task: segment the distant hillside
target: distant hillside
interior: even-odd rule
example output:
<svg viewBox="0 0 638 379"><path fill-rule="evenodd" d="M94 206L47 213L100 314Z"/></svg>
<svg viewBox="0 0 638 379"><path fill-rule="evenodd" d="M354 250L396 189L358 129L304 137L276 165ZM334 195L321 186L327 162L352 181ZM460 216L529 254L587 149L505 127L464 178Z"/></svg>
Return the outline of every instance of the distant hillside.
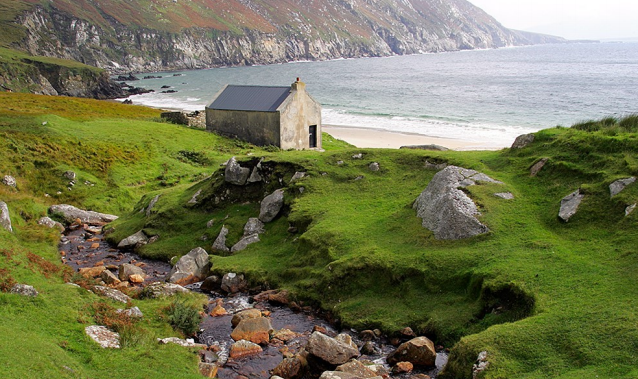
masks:
<svg viewBox="0 0 638 379"><path fill-rule="evenodd" d="M0 44L25 51L31 54L70 59L118 72L211 67L223 65L242 65L276 63L294 60L318 60L345 57L380 56L522 45L543 42L561 42L560 38L546 37L541 40L533 36L509 30L483 11L464 0L315 0L311 1L293 0L101 0L14 0L0 4Z"/></svg>

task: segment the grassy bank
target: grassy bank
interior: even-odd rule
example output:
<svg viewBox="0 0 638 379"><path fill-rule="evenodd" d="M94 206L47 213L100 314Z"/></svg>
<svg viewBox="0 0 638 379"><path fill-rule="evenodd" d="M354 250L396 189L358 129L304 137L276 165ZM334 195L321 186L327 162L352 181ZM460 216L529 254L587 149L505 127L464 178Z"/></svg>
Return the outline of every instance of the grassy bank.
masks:
<svg viewBox="0 0 638 379"><path fill-rule="evenodd" d="M407 325L452 349L446 378L469 378L478 352L487 351L491 367L481 375L485 378L630 378L638 376L638 288L638 264L636 214L625 215L625 207L638 201L638 184L610 199L608 187L613 180L638 175L636 118L585 123L572 128L552 128L537 133L535 142L527 148L494 152L442 152L359 149L325 136L325 152L268 151L201 131L156 121L157 111L103 102L1 94L0 135L9 152L0 156L0 175L10 174L18 179L18 192L0 185L0 199L8 203L16 231L13 235L0 230L0 248L24 250L13 259L25 262L27 250L56 263L55 237L34 224L51 203L66 203L123 216L114 224L114 242L141 229L150 235L159 234L158 242L142 247L141 254L165 260L199 246L209 250L222 225L229 227L229 245L239 240L247 217L257 217L262 196L281 186L286 188L285 214L268 224L260 242L234 255L217 253L211 258L217 274L232 271L245 273L253 284L289 289L299 301L315 304L334 313L344 325L361 329L378 327L393 334ZM7 329L25 330L27 314L53 313L65 321L35 332L60 358L44 360L42 372L50 372L64 359L75 360L80 371L99 378L95 370L113 360L123 360L139 355L150 361L158 359L187 362L191 356L177 349L150 351L145 346L105 353L84 339L77 321L79 309L95 300L79 297L59 279L18 267L15 276L25 281L32 277L56 297L25 300L2 293L2 312L24 314L14 320L3 316ZM492 231L487 235L456 242L436 240L415 215L411 205L436 172L425 167L426 162L444 162L482 171L505 184L477 185L466 189L482 210L481 219ZM262 165L268 168L269 183L242 189L223 183L220 165L233 155L248 166L263 158ZM565 223L556 218L561 198L579 188L586 196L577 214ZM70 169L78 173L78 184L69 191L61 173ZM542 157L550 160L537 177L529 176L529 168ZM139 212L157 194L161 195L149 218ZM515 200L497 199L494 192L513 192ZM308 173L302 180L289 183L296 170ZM59 333L68 337L70 349L60 348ZM373 173L367 165L377 161L382 169ZM201 189L198 205L187 203ZM147 364L161 372L164 366ZM164 328L158 323L147 328ZM362 152L363 159L352 158Z"/></svg>

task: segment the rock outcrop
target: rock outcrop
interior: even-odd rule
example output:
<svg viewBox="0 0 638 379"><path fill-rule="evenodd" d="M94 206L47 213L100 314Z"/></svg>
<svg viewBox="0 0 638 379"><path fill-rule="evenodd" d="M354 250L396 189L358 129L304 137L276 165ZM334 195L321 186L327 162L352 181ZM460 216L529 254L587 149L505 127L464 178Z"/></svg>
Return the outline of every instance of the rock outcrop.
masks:
<svg viewBox="0 0 638 379"><path fill-rule="evenodd" d="M6 230L10 232L13 232L13 230L8 207L6 203L2 201L0 201L0 226L1 226Z"/></svg>
<svg viewBox="0 0 638 379"><path fill-rule="evenodd" d="M474 185L478 182L501 183L475 170L470 170L455 166L448 166L436 174L426 188L415 201L413 207L417 212L417 216L422 218L422 225L433 232L437 239L454 240L472 237L489 232L489 229L476 218L480 213L476 205L460 188Z"/></svg>
<svg viewBox="0 0 638 379"><path fill-rule="evenodd" d="M224 179L228 183L241 186L245 185L251 173L251 170L240 166L235 157L232 157L228 162L225 169Z"/></svg>
<svg viewBox="0 0 638 379"><path fill-rule="evenodd" d="M82 210L70 205L62 204L60 205L52 205L49 209L50 214L61 216L66 222L71 223L78 219L83 223L92 224L103 224L111 222L117 219L118 216L90 211Z"/></svg>
<svg viewBox="0 0 638 379"><path fill-rule="evenodd" d="M166 281L173 283L177 283L189 277L195 277L195 281L204 280L208 275L211 266L208 253L200 247L198 247L193 249L188 253L180 258L179 260L171 270Z"/></svg>

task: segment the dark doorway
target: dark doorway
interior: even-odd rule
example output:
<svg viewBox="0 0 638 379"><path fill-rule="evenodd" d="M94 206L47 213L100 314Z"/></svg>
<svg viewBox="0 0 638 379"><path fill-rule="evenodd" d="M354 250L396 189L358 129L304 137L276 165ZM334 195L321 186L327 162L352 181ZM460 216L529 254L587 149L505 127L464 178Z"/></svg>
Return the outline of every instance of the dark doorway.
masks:
<svg viewBox="0 0 638 379"><path fill-rule="evenodd" d="M310 125L309 128L309 146L310 148L314 148L317 147L317 125Z"/></svg>

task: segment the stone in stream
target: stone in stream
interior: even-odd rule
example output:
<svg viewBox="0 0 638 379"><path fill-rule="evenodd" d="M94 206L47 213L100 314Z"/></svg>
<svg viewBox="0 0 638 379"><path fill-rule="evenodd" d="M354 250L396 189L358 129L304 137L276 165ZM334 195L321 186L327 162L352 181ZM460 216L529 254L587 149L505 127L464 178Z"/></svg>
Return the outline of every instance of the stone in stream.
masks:
<svg viewBox="0 0 638 379"><path fill-rule="evenodd" d="M378 376L377 372L372 370L361 362L357 360L352 360L348 362L337 367L335 371L345 372L348 373L353 374L360 378L364 378L364 379L376 377Z"/></svg>
<svg viewBox="0 0 638 379"><path fill-rule="evenodd" d="M106 269L101 272L100 276L104 283L108 285L113 286L118 284L122 281L114 274L109 270Z"/></svg>
<svg viewBox="0 0 638 379"><path fill-rule="evenodd" d="M256 318L246 318L240 321L231 334L231 338L236 341L245 340L258 344L267 344L270 340L270 334L273 330L270 320L264 317L260 317Z"/></svg>
<svg viewBox="0 0 638 379"><path fill-rule="evenodd" d="M348 338L340 336L348 336L342 334L334 338L329 337L319 332L314 332L310 337L306 346L306 350L310 355L318 358L332 365L340 365L345 363L352 358L359 356L359 351L355 344L353 347L352 340L348 342Z"/></svg>
<svg viewBox="0 0 638 379"><path fill-rule="evenodd" d="M102 275L101 274L106 270L106 267L102 265L103 266L89 267L79 268L78 273L85 278L89 279L90 278L95 278Z"/></svg>
<svg viewBox="0 0 638 379"><path fill-rule="evenodd" d="M200 281L206 278L209 272L211 266L208 253L202 247L198 247L193 249L188 253L180 258L178 262L172 268L167 277L167 281L173 283L180 283L190 277L195 277L195 282Z"/></svg>
<svg viewBox="0 0 638 379"><path fill-rule="evenodd" d="M215 291L221 289L222 278L216 275L212 275L208 277L201 283L200 290L204 291L205 292L210 292Z"/></svg>
<svg viewBox="0 0 638 379"><path fill-rule="evenodd" d="M122 281L129 281L132 275L139 275L146 278L146 274L143 269L132 264L126 263L120 265L118 271L118 278Z"/></svg>
<svg viewBox="0 0 638 379"><path fill-rule="evenodd" d="M34 297L38 296L38 292L37 291L33 286L22 284L16 284L10 289L10 293L29 297Z"/></svg>
<svg viewBox="0 0 638 379"><path fill-rule="evenodd" d="M319 378L320 379L360 379L360 377L354 374L338 371L324 371ZM374 379L383 379L383 377L379 376L375 376Z"/></svg>
<svg viewBox="0 0 638 379"><path fill-rule="evenodd" d="M231 325L232 325L234 329L242 320L252 318L257 318L262 317L262 314L260 310L255 308L250 308L239 312L234 315L233 316L231 320Z"/></svg>
<svg viewBox="0 0 638 379"><path fill-rule="evenodd" d="M259 220L265 223L271 222L279 213L284 203L284 189L278 189L271 194L267 196L262 200L260 208Z"/></svg>
<svg viewBox="0 0 638 379"><path fill-rule="evenodd" d="M392 373L396 375L399 375L405 373L411 373L414 367L412 363L408 362L398 362L392 369Z"/></svg>
<svg viewBox="0 0 638 379"><path fill-rule="evenodd" d="M297 379L303 377L307 368L307 362L305 358L298 354L293 357L286 358L278 365L272 370L272 375L280 377L284 379Z"/></svg>
<svg viewBox="0 0 638 379"><path fill-rule="evenodd" d="M394 352L388 355L386 359L388 363L393 366L399 362L409 362L415 365L422 366L434 366L436 358L436 351L432 341L425 337L417 337L400 345Z"/></svg>
<svg viewBox="0 0 638 379"><path fill-rule="evenodd" d="M127 237L123 239L118 243L117 248L122 249L133 249L142 245L147 244L149 240L145 233L141 230L134 234Z"/></svg>
<svg viewBox="0 0 638 379"><path fill-rule="evenodd" d="M96 342L103 348L120 348L120 344L119 340L120 338L119 334L110 330L104 326L92 325L94 326L87 326L85 329L85 333L92 339Z"/></svg>
<svg viewBox="0 0 638 379"><path fill-rule="evenodd" d="M49 209L49 213L53 215L59 215L67 222L72 224L78 218L82 223L91 224L102 224L111 222L117 219L118 216L90 211L82 210L73 206L65 204L58 205L52 205Z"/></svg>
<svg viewBox="0 0 638 379"><path fill-rule="evenodd" d="M229 356L230 358L235 360L259 354L264 350L257 344L249 341L243 340L239 340L231 345Z"/></svg>
<svg viewBox="0 0 638 379"><path fill-rule="evenodd" d="M227 293L231 294L239 292L248 288L248 282L244 279L244 275L241 274L239 275L235 273L228 273L223 276L222 280L221 289Z"/></svg>
<svg viewBox="0 0 638 379"><path fill-rule="evenodd" d="M9 211L8 207L6 203L2 201L0 201L0 226L1 226L6 230L10 232L13 232L12 226L10 218Z"/></svg>

